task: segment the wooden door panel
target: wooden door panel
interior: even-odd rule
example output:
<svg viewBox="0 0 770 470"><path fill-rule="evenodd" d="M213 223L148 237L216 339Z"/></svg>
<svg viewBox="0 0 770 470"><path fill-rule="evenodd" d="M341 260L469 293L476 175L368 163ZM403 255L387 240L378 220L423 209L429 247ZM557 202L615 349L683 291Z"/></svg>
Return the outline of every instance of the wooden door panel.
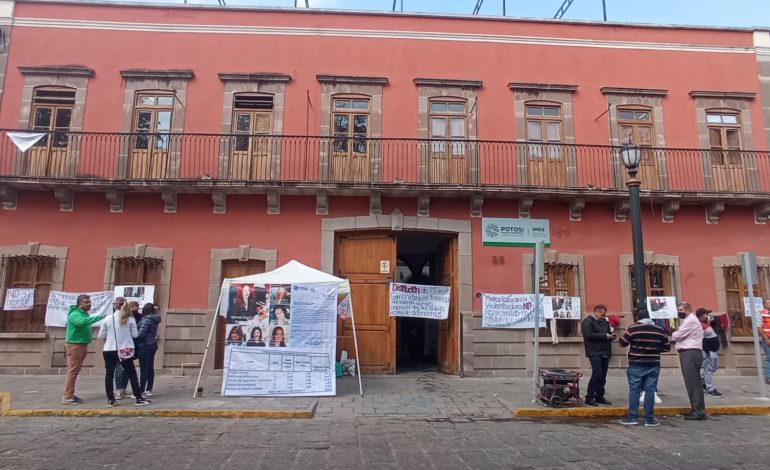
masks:
<svg viewBox="0 0 770 470"><path fill-rule="evenodd" d="M439 321L438 344L438 366L440 371L447 373L455 374L459 372L459 345L460 323L458 304L457 254L457 239L454 238L443 243L440 252L442 270L441 285L450 286L450 302L448 319Z"/></svg>
<svg viewBox="0 0 770 470"><path fill-rule="evenodd" d="M565 187L567 182L565 166L561 160L550 161L545 159L530 159L528 163L528 184L532 186L548 186Z"/></svg>
<svg viewBox="0 0 770 470"><path fill-rule="evenodd" d="M351 296L359 347L359 360L362 372L372 374L395 373L395 319L388 316L388 295L389 283L393 278L396 262L395 239L390 235L374 235L351 236L339 239L337 245L337 275L348 278L351 286ZM352 323L351 319L338 319L338 334L337 355L345 349L351 357L356 356L353 348ZM380 273L380 263L384 259L390 263L388 272Z"/></svg>

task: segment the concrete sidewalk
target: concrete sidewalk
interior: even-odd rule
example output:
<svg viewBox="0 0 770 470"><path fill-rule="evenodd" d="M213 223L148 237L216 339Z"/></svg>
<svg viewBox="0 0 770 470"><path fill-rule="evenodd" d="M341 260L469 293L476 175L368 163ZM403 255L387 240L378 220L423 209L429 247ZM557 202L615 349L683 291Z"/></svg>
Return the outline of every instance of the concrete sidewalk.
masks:
<svg viewBox="0 0 770 470"><path fill-rule="evenodd" d="M157 376L151 406L134 408L132 399L123 399L116 408L107 408L102 377L79 376L76 394L86 402L81 405L60 405L64 376L0 375L0 392L10 392L10 408L2 413L8 416L147 416L221 418L324 418L385 417L402 419L469 420L503 420L515 417L581 416L624 416L627 402L627 385L624 377L608 377L607 397L615 406L585 407L552 409L533 402L533 387L531 379L462 378L431 372L386 376L364 377L364 397L359 396L357 379L348 377L337 380L337 397L287 398L222 397L219 392L222 377L212 376L203 378L203 398L192 398L196 377ZM718 387L725 396L721 398L706 397L707 408L711 414L770 414L770 401L759 400L757 377L720 377L716 379ZM664 404L655 406L659 415L672 415L689 409L683 382L679 376L662 376L658 387ZM581 388L585 387L588 379L582 378ZM7 409L9 402L5 399L2 406Z"/></svg>

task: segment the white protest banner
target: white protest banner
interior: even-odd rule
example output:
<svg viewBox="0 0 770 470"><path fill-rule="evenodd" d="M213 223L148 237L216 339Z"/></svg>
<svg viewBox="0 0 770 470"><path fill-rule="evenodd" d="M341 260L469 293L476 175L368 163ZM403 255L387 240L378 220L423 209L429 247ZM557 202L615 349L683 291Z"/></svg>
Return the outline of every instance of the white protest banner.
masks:
<svg viewBox="0 0 770 470"><path fill-rule="evenodd" d="M521 329L534 328L535 320L534 314L535 302L535 298L534 294L482 294L482 328L504 328ZM543 309L544 299L544 295L540 294L540 308L538 325L545 326L545 321Z"/></svg>
<svg viewBox="0 0 770 470"><path fill-rule="evenodd" d="M138 302L140 309L147 303L154 303L154 297L155 285L122 285L120 286L115 286L114 291L114 297L124 297L127 302L135 301Z"/></svg>
<svg viewBox="0 0 770 470"><path fill-rule="evenodd" d="M450 298L450 286L438 286L416 285L397 283L390 283L390 289L389 316L394 317L404 317L438 319L444 319L448 317Z"/></svg>
<svg viewBox="0 0 770 470"><path fill-rule="evenodd" d="M751 317L751 312L749 300L749 297L743 297L743 303L744 313L746 317ZM753 297L755 309L755 312L759 312L764 309L761 297Z"/></svg>
<svg viewBox="0 0 770 470"><path fill-rule="evenodd" d="M651 319L670 319L677 318L677 305L676 298L668 296L666 297L647 297L647 307Z"/></svg>
<svg viewBox="0 0 770 470"><path fill-rule="evenodd" d="M337 306L336 302L338 293L338 286L330 284L292 284L291 289L291 304L292 347L320 349L330 345L332 354L336 348Z"/></svg>
<svg viewBox="0 0 770 470"><path fill-rule="evenodd" d="M34 304L34 288L11 288L6 290L6 295L4 305L4 310L9 311L28 310L33 308Z"/></svg>
<svg viewBox="0 0 770 470"><path fill-rule="evenodd" d="M225 366L221 394L225 396L332 396L336 394L336 385L334 355L327 350L321 350L290 348L261 348L233 346L225 349Z"/></svg>
<svg viewBox="0 0 770 470"><path fill-rule="evenodd" d="M543 305L545 319L557 319L580 320L582 315L581 304L580 297L546 296Z"/></svg>
<svg viewBox="0 0 770 470"><path fill-rule="evenodd" d="M89 295L92 302L92 306L89 312L90 316L100 315L104 313L108 314L112 313L112 308L113 292L109 291L99 292L75 293L55 291L51 291L49 297L46 309L45 326L66 327L67 316L71 306L76 305L76 300L79 295L84 294ZM93 325L98 326L99 322Z"/></svg>
<svg viewBox="0 0 770 470"><path fill-rule="evenodd" d="M254 291L260 300L269 292L269 319L261 319L257 313L249 320L241 314L230 316L234 320L226 325L229 332L225 349L225 365L221 392L223 396L311 396L334 395L336 391L335 364L338 286L334 284L269 284L262 287L252 285L248 291L241 290L236 293L235 300L242 303L246 311ZM244 301L239 301L239 292Z"/></svg>

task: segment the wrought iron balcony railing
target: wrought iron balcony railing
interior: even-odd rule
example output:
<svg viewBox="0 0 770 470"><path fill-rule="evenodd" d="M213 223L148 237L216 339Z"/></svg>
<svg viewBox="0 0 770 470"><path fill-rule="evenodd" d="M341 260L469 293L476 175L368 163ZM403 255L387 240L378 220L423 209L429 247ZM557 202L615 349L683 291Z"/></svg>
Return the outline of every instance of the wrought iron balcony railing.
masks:
<svg viewBox="0 0 770 470"><path fill-rule="evenodd" d="M8 133L32 131L2 130L0 134L0 178L7 180L41 180L137 183L149 181L190 182L204 180L247 184L253 182L421 185L486 189L520 187L556 189L624 189L626 173L620 161L618 148L607 146L526 143L528 142L386 138L249 135L48 132L24 153L12 141ZM716 193L767 193L770 189L770 153L749 151L645 148L639 173L643 190Z"/></svg>

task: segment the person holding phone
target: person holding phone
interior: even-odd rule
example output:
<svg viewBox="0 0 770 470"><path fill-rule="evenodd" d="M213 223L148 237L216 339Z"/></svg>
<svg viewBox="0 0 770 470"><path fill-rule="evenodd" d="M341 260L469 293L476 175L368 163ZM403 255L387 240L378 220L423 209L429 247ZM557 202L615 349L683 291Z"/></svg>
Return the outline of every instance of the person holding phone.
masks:
<svg viewBox="0 0 770 470"><path fill-rule="evenodd" d="M612 405L605 397L605 391L606 379L610 358L612 354L611 346L617 335L611 331L610 325L606 319L607 309L604 304L597 304L591 313L582 321L581 328L585 349L585 353L590 362L592 371L587 388L585 404L590 406L607 405Z"/></svg>

